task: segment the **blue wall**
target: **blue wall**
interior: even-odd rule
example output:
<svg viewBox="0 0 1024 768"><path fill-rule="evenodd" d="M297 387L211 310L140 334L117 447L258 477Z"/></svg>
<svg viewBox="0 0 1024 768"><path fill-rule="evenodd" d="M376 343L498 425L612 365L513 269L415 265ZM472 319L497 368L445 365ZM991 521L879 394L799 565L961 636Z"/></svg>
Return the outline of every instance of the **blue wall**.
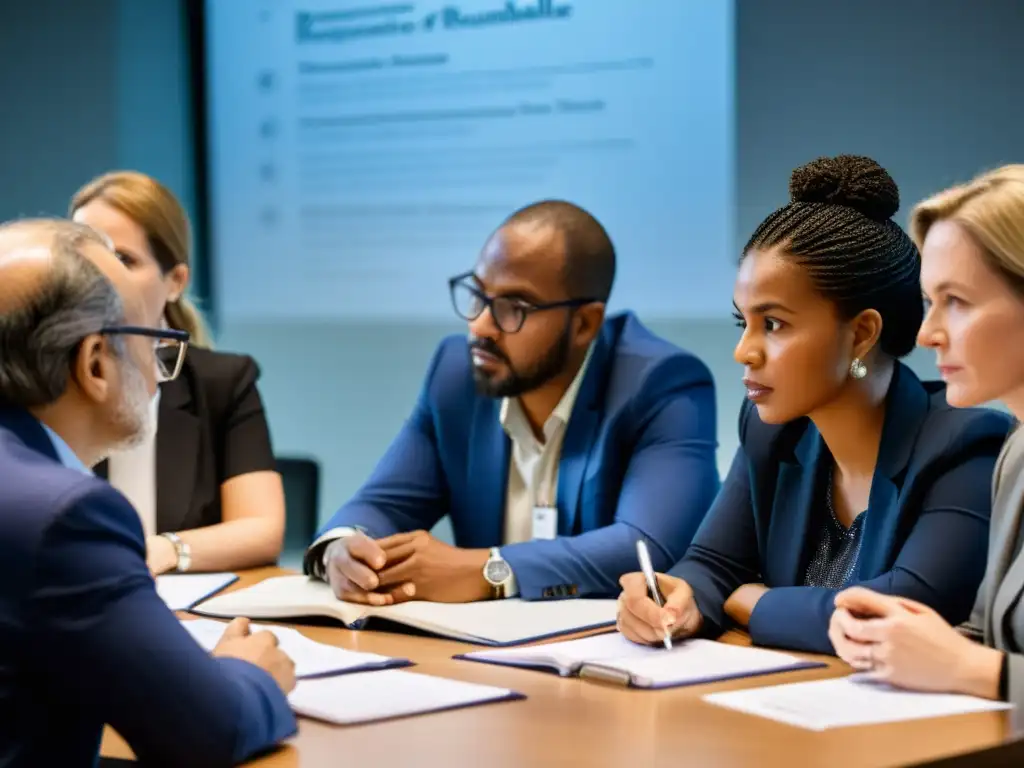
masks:
<svg viewBox="0 0 1024 768"><path fill-rule="evenodd" d="M984 168L1024 158L1021 134L1024 112L1019 83L1024 67L1024 3L957 0L739 0L737 19L737 251L762 216L785 201L790 169L818 155L851 152L872 155L892 171L904 194L903 218L915 200ZM92 0L88 3L36 0L6 7L0 42L5 118L1 121L0 216L63 211L68 194L93 174L113 167L132 166L161 177L190 204L193 199L184 45L177 0ZM325 469L322 515L345 499L369 471L409 411L431 350L443 334L464 330L456 321L433 325L364 324L222 327L219 346L253 353L263 366L262 388L279 452L317 455ZM729 318L729 297L723 297L722 320L655 325L655 330L702 356L713 370L719 387L720 465L725 469L736 446L736 418L743 391L731 353L737 336ZM667 235L665 259L687 258L685 232ZM934 375L930 355L918 352L911 362L924 375Z"/></svg>
<svg viewBox="0 0 1024 768"><path fill-rule="evenodd" d="M0 124L0 179L0 221L18 215L65 214L69 196L90 177L115 168L134 168L158 176L191 208L194 200L186 47L181 0L35 0L5 4L0 29L0 86L5 112Z"/></svg>

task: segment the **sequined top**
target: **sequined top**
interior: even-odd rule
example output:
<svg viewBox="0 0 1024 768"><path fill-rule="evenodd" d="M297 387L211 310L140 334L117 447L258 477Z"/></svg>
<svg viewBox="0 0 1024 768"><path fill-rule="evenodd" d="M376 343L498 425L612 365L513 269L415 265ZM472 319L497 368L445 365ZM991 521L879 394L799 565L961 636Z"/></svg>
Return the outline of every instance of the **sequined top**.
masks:
<svg viewBox="0 0 1024 768"><path fill-rule="evenodd" d="M849 528L845 528L836 517L832 497L832 478L828 478L826 497L828 514L823 521L817 547L805 573L803 585L833 589L843 588L849 583L855 571L861 546L864 518L868 512L863 512L856 517Z"/></svg>

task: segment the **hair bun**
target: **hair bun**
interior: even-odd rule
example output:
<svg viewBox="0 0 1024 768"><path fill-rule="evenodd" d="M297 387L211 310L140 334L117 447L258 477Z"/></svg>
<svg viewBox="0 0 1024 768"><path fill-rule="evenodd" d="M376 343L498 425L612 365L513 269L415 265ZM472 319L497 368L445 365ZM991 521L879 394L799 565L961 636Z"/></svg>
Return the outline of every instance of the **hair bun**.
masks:
<svg viewBox="0 0 1024 768"><path fill-rule="evenodd" d="M794 170L790 180L790 195L793 202L830 204L848 206L855 209L870 219L881 221L889 220L899 210L899 189L889 173L874 160L864 156L841 155L834 157L823 157L810 162Z"/></svg>

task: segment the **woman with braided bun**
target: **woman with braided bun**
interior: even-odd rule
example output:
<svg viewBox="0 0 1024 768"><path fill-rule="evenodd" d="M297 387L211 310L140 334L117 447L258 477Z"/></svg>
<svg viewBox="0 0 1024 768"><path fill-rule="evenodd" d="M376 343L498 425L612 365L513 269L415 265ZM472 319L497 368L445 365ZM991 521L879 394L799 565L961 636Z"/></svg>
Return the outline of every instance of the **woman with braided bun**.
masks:
<svg viewBox="0 0 1024 768"><path fill-rule="evenodd" d="M899 188L884 169L866 156L820 158L792 172L791 202L765 218L744 249L734 290L734 304L741 337L733 355L742 368L747 397L739 419L740 445L720 493L681 563L657 578L666 603L660 608L649 596L641 573L623 576L617 625L624 635L637 643L660 643L666 632L676 637L716 636L731 626L745 627L756 644L825 653L835 652L827 634L837 592L853 585L921 602L953 624L967 619L984 572L990 511L989 480L1011 421L1005 414L982 408L952 409L941 382L922 382L900 360L913 349L923 318L919 250L892 218L899 208Z"/></svg>

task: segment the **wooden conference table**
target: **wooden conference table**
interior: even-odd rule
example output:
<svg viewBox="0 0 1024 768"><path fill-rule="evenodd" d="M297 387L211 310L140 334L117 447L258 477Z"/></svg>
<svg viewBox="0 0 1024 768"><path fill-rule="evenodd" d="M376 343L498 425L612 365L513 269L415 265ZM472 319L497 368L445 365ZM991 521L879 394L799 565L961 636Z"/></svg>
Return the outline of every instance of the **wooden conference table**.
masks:
<svg viewBox="0 0 1024 768"><path fill-rule="evenodd" d="M577 765L600 766L912 766L955 757L949 764L982 765L1023 764L1024 744L1015 740L1014 714L1001 712L813 732L728 710L702 701L705 693L840 676L851 670L834 658L822 657L829 667L656 692L626 689L544 673L452 660L452 655L472 649L464 643L390 632L358 631L322 626L296 627L313 640L354 650L408 658L416 663L413 671L516 690L527 695L526 699L354 727L335 726L300 718L298 734L278 751L248 764L262 768L317 768L321 766L487 766L491 768ZM101 753L106 757L131 758L130 750L115 732L108 728ZM235 589L287 572L277 568L264 568L243 573ZM749 644L749 640L738 632L722 637L725 642Z"/></svg>

